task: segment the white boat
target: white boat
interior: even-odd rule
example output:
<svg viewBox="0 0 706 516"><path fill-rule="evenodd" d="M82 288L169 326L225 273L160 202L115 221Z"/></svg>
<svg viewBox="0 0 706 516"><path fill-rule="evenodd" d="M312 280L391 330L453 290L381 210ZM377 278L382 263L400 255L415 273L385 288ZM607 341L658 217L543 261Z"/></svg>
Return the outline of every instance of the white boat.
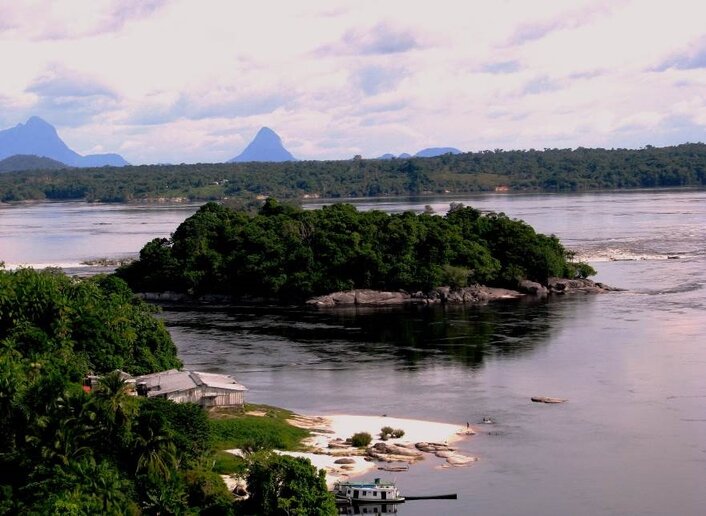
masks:
<svg viewBox="0 0 706 516"><path fill-rule="evenodd" d="M399 503L404 502L405 498L400 495L399 491L393 482L385 481L377 478L372 482L357 482L341 481L334 484L333 492L338 502L343 503L355 504L368 503Z"/></svg>

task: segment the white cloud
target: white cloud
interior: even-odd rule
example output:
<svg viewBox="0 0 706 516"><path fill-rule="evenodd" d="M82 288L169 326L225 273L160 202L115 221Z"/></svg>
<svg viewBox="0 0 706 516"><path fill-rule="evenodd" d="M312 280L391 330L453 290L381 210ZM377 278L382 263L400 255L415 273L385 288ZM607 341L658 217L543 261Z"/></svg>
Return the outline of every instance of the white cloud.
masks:
<svg viewBox="0 0 706 516"><path fill-rule="evenodd" d="M398 0L262 2L244 4L227 0L193 1L59 0L53 2L0 0L0 55L9 56L0 86L0 122L7 128L36 113L56 125L68 144L82 153L97 147L123 153L131 163L227 160L239 153L262 124L275 129L296 157L320 159L416 151L432 144L466 149L599 146L615 147L706 140L705 5L694 0L664 2L572 0L567 2L510 0L499 2L440 0L431 4Z"/></svg>

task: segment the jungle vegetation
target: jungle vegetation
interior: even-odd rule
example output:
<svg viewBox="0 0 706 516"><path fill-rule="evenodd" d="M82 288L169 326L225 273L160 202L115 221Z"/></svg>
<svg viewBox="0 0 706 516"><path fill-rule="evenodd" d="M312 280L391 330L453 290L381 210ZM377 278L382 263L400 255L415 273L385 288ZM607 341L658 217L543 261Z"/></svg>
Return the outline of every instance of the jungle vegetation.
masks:
<svg viewBox="0 0 706 516"><path fill-rule="evenodd" d="M642 149L555 149L516 151L499 150L445 155L439 157L380 160L355 158L350 160L265 163L153 165L14 172L0 174L0 201L6 202L26 200L80 200L110 202L169 200L219 200L230 198L276 197L281 199L326 198L343 198L437 194L453 194L495 190L565 192L606 189L700 186L706 185L706 144L689 143L661 148L649 146Z"/></svg>
<svg viewBox="0 0 706 516"><path fill-rule="evenodd" d="M161 322L153 316L151 307L136 298L123 281L111 275L76 280L54 270L37 271L30 269L7 271L0 268L0 514L84 515L93 514L314 514L319 515L336 514L332 499L319 472L305 460L288 457L274 458L265 451L251 455L243 464L230 464L229 473L237 466L251 479L253 497L247 502L236 502L214 467L216 460L214 435L259 436L251 422L238 432L238 417L216 425L199 406L131 395L117 368L136 375L181 366L175 347ZM82 389L82 380L89 371L101 375L98 385L91 390ZM280 436L267 425L263 435L274 442ZM266 449L269 441L261 439L255 444ZM293 430L278 426L283 433Z"/></svg>
<svg viewBox="0 0 706 516"><path fill-rule="evenodd" d="M536 233L530 225L497 213L484 214L472 208L455 203L445 216L412 213L390 214L379 211L360 212L349 204L335 204L315 210L304 210L268 199L255 215L209 202L181 224L170 239L154 239L142 248L139 260L118 269L117 274L138 291L178 291L195 295L222 294L239 298L273 299L298 302L315 295L357 288L388 290L426 291L441 285L461 287L474 283L514 287L523 278L546 284L549 277L584 277L595 273L587 264L571 262L572 256L555 237Z"/></svg>

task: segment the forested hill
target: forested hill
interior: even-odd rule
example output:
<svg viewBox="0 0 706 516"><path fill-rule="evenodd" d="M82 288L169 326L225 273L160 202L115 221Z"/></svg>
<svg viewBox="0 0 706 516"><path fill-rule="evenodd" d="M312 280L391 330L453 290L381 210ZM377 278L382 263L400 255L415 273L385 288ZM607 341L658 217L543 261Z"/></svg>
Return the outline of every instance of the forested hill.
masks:
<svg viewBox="0 0 706 516"><path fill-rule="evenodd" d="M91 201L118 202L163 199L216 200L231 197L252 197L260 195L282 198L329 198L459 193L500 190L519 191L575 191L597 189L703 186L706 182L706 144L697 143L661 148L649 147L637 150L619 149L551 149L540 151L487 151L475 153L449 154L431 158L412 158L383 160L307 161L280 163L247 163L133 166L44 172L34 171L8 173L0 175L0 201L55 199L83 199Z"/></svg>
<svg viewBox="0 0 706 516"><path fill-rule="evenodd" d="M529 279L546 284L549 277L584 277L595 272L588 265L569 261L571 257L556 237L538 234L529 225L501 214L482 215L478 210L455 204L445 216L412 213L390 214L378 211L360 212L350 205L336 204L316 210L303 210L278 204L269 198L256 216L209 202L179 226L171 239L155 239L141 250L139 260L117 270L117 274L138 291L178 291L195 295L222 294L240 298L277 299L281 301L301 301L310 296L355 288L387 290L427 291L442 284L460 288L475 283L515 287L520 279Z"/></svg>

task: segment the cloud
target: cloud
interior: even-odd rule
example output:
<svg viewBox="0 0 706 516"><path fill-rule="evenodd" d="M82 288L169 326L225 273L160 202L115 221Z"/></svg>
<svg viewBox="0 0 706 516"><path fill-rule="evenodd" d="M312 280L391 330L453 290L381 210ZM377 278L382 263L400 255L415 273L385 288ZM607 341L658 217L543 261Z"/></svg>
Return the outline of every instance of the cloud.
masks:
<svg viewBox="0 0 706 516"><path fill-rule="evenodd" d="M240 118L271 113L287 105L292 99L283 93L275 92L241 92L226 90L183 92L174 99L170 99L170 95L152 95L148 101L142 102L134 108L126 119L127 123L142 125L154 125L172 122L179 119L194 120L200 120L216 118Z"/></svg>
<svg viewBox="0 0 706 516"><path fill-rule="evenodd" d="M535 95L559 90L562 86L557 81L545 76L540 76L531 80L525 84L522 90L522 94Z"/></svg>
<svg viewBox="0 0 706 516"><path fill-rule="evenodd" d="M509 39L510 45L520 45L532 42L543 38L554 32L562 30L572 30L594 22L598 19L609 16L611 12L625 4L627 0L602 0L600 1L593 1L584 6L562 11L551 17L536 21L519 25Z"/></svg>
<svg viewBox="0 0 706 516"><path fill-rule="evenodd" d="M103 115L117 108L120 103L118 96L112 89L101 81L89 75L65 68L61 65L52 65L26 87L25 92L33 97L31 105L25 106L24 115L38 114L49 119L54 123L67 126L77 126L88 122L97 115Z"/></svg>
<svg viewBox="0 0 706 516"><path fill-rule="evenodd" d="M655 71L664 71L669 69L688 70L701 69L706 68L706 38L702 38L690 46L691 48L685 51L681 51L671 56L655 67Z"/></svg>
<svg viewBox="0 0 706 516"><path fill-rule="evenodd" d="M67 69L60 65L55 65L49 69L31 83L25 90L34 93L42 97L80 97L101 96L111 98L115 98L115 94L110 87L104 84L99 80L87 75Z"/></svg>
<svg viewBox="0 0 706 516"><path fill-rule="evenodd" d="M402 68L394 65L390 66L371 65L362 67L353 74L353 78L355 82L366 95L371 96L394 89L406 75L406 71Z"/></svg>
<svg viewBox="0 0 706 516"><path fill-rule="evenodd" d="M70 40L117 32L129 23L138 20L143 20L155 14L169 4L169 0L94 0L87 2L72 0L53 0L50 5L40 1L28 1L6 2L0 8L0 30L18 32L31 40Z"/></svg>
<svg viewBox="0 0 706 516"><path fill-rule="evenodd" d="M484 65L480 70L485 73L496 74L503 74L512 73L516 72L520 70L520 63L516 60L505 61L491 62Z"/></svg>
<svg viewBox="0 0 706 516"><path fill-rule="evenodd" d="M333 44L324 46L319 49L319 53L323 54L346 55L383 55L404 53L421 47L417 37L412 30L404 30L393 27L389 23L381 22L368 29L351 29L345 32L339 41Z"/></svg>

